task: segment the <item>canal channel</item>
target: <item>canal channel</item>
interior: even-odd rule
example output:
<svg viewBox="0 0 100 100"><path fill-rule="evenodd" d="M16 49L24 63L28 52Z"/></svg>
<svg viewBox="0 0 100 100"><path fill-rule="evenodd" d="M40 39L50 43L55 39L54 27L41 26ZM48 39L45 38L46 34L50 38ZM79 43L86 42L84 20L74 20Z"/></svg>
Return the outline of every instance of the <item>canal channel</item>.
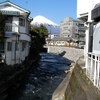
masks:
<svg viewBox="0 0 100 100"><path fill-rule="evenodd" d="M41 58L40 61L38 65L35 65L38 67L35 67L34 64L30 71L29 74L26 79L25 79L23 84L15 91L14 92L12 91L8 97L7 100L51 100L52 96L52 95L54 91L64 78L66 75L65 70L69 68L70 62L64 58L58 55L50 54L46 53L42 53L40 54Z"/></svg>

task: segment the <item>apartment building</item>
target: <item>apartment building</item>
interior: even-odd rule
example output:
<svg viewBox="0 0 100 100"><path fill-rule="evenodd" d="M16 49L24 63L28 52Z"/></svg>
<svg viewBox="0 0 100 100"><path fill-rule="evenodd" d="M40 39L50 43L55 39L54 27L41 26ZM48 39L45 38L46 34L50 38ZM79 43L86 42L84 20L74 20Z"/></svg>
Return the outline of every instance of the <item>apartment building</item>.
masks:
<svg viewBox="0 0 100 100"><path fill-rule="evenodd" d="M5 60L6 64L11 65L15 64L20 63L28 56L29 52L30 45L31 39L29 32L29 23L31 20L29 17L30 13L31 12L27 10L22 8L23 7L20 7L8 1L5 2L1 3L0 4L0 13L2 13L2 14L5 18L5 40L2 44L2 42L0 42L0 54L4 53L5 57Z"/></svg>
<svg viewBox="0 0 100 100"><path fill-rule="evenodd" d="M60 27L60 36L63 37L72 37L76 42L80 42L82 43L79 43L84 45L85 37L85 30L84 23L83 22L79 20L74 20L73 18L67 17L69 18L65 18L62 22L61 20Z"/></svg>

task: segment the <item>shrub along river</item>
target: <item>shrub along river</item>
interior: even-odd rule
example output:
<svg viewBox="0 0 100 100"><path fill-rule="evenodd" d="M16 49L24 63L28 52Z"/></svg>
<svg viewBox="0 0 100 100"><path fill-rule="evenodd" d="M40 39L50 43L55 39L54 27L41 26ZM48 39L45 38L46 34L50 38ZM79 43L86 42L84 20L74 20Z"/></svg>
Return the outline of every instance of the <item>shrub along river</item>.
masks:
<svg viewBox="0 0 100 100"><path fill-rule="evenodd" d="M38 67L35 67L34 64L30 71L28 77L24 79L24 83L15 91L11 91L10 95L8 96L7 100L51 100L53 92L54 92L58 85L59 85L66 75L65 70L69 67L70 63L69 61L62 57L58 55L50 54L46 53L42 53L40 54L41 58L39 64L35 65Z"/></svg>

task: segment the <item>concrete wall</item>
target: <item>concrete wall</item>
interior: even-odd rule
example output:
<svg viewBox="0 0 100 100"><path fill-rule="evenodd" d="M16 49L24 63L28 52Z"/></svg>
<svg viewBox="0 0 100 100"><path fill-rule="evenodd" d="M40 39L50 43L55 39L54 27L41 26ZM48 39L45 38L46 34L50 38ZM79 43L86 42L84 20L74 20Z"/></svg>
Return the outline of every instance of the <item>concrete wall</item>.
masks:
<svg viewBox="0 0 100 100"><path fill-rule="evenodd" d="M94 29L93 38L93 53L100 54L100 21L95 27Z"/></svg>
<svg viewBox="0 0 100 100"><path fill-rule="evenodd" d="M95 86L94 87L92 83L85 74L83 70L82 71L82 67L83 63L81 63L82 61L80 60L78 61L77 62L72 68L71 66L71 69L65 78L62 82L54 92L52 98L52 100L100 100L100 92Z"/></svg>
<svg viewBox="0 0 100 100"><path fill-rule="evenodd" d="M67 47L55 46L48 46L48 53L54 53L59 54L63 52L63 51L67 51L66 52L64 56L66 58L70 60L75 61L81 56L84 55L84 50L82 49L75 48L71 47Z"/></svg>

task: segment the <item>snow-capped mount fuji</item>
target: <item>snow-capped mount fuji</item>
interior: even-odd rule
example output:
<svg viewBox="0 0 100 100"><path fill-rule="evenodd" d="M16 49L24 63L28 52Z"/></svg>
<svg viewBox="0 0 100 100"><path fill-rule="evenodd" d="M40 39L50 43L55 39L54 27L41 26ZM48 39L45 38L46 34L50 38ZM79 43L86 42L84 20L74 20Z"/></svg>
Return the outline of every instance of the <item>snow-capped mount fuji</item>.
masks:
<svg viewBox="0 0 100 100"><path fill-rule="evenodd" d="M39 15L39 16L34 17L32 22L30 23L34 26L40 26L42 24L48 29L48 33L51 34L59 34L60 33L60 29L59 25L58 25L52 21L44 17Z"/></svg>

